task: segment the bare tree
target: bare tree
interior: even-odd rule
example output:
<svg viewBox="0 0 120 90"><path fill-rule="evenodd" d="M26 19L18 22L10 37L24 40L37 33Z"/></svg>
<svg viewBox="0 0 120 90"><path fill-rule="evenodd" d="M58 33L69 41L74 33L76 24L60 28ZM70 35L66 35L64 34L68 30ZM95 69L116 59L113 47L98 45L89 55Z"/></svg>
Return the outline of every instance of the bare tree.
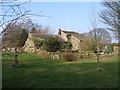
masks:
<svg viewBox="0 0 120 90"><path fill-rule="evenodd" d="M102 28L95 28L95 29L90 31L88 34L88 36L90 36L92 32L92 36L94 32L96 32L96 34L99 39L101 43L106 43L104 42L108 43L106 42L110 43L112 39L111 35L110 34L106 29ZM94 30L95 30L96 31L94 31Z"/></svg>
<svg viewBox="0 0 120 90"><path fill-rule="evenodd" d="M92 8L90 12L89 20L90 20L91 27L93 31L91 34L90 32L91 36L90 34L94 47L94 48L96 52L96 58L97 56L96 60L97 59L98 66L96 70L99 71L103 71L102 67L101 69L100 66L100 61L99 48L99 40L97 35L98 35L95 29L98 27L98 20L96 15L94 11L96 11Z"/></svg>
<svg viewBox="0 0 120 90"><path fill-rule="evenodd" d="M103 28L95 28L95 29L88 32L89 33L84 33L85 37L83 39L84 43L83 41L81 45L83 46L81 46L83 50L92 50L93 52L94 48L94 45L91 39L91 37L96 37L93 35L95 35L94 32L96 32L96 34L98 41L98 45L101 49L104 45L105 44L110 43L112 38L111 37L110 33L105 29ZM91 36L91 35L92 35L93 36ZM89 43L88 44L88 42L89 42Z"/></svg>
<svg viewBox="0 0 120 90"><path fill-rule="evenodd" d="M22 21L27 22L25 21L30 19L29 15L30 16L33 16L46 17L50 18L50 16L46 16L42 14L42 11L38 14L31 13L31 10L26 10L23 5L31 2L29 0L26 2L16 2L18 1L9 2L2 0L0 3L0 7L2 10L2 14L0 14L1 19L0 26L0 28L1 26L3 30L2 31L0 34L1 35L6 31L10 24L13 24L19 21Z"/></svg>
<svg viewBox="0 0 120 90"><path fill-rule="evenodd" d="M27 15L29 14L30 10L26 10L24 11L21 9L23 4L27 3L28 2L23 3L9 2L5 1L1 1L0 4L1 9L2 7L2 14L0 15L2 19L1 21L2 21L0 25L0 28L1 26L3 30L2 31L0 34L0 35L6 31L11 24L15 23L19 20L23 20L28 18Z"/></svg>
<svg viewBox="0 0 120 90"><path fill-rule="evenodd" d="M109 30L110 30L116 33L115 35L118 37L120 32L119 28L120 30L120 19L119 21L120 17L120 2L110 2L110 0L104 0L103 4L106 8L106 10L101 11L100 16L102 18L103 22L104 23L110 26L108 29Z"/></svg>
<svg viewBox="0 0 120 90"><path fill-rule="evenodd" d="M80 46L81 50L84 51L93 51L93 44L91 38L92 37L87 36L82 39L83 41Z"/></svg>
<svg viewBox="0 0 120 90"><path fill-rule="evenodd" d="M38 31L42 34L52 34L52 28L49 26L45 26Z"/></svg>
<svg viewBox="0 0 120 90"><path fill-rule="evenodd" d="M37 25L35 26L31 29L31 33L36 33L40 35L45 35L45 34L52 34L52 28L50 26L45 26L43 27L44 26ZM40 28L38 28L39 26ZM38 28L38 29L37 29Z"/></svg>
<svg viewBox="0 0 120 90"><path fill-rule="evenodd" d="M12 66L14 66L18 64L18 58L19 50L24 46L25 42L27 39L28 35L28 31L27 30L22 28L22 26L14 24L12 25L10 25L3 35L3 39L2 37L3 41L2 39L3 44L2 45L4 49L10 48L14 48L15 50L14 58Z"/></svg>
<svg viewBox="0 0 120 90"><path fill-rule="evenodd" d="M111 2L111 0L104 0L103 4L106 8L106 10L101 11L100 16L102 19L104 24L105 22L106 25L110 25L109 26L108 30L113 31L114 35L117 37L118 41L119 44L120 42L120 0L119 2L116 0L116 2L114 1L115 2ZM119 51L118 55L120 56L120 49L119 47Z"/></svg>
<svg viewBox="0 0 120 90"><path fill-rule="evenodd" d="M3 0L1 1L0 2L0 8L2 9L2 13L0 13L1 22L0 23L0 27L2 28L2 32L0 34L1 37L3 34L3 37L6 33L7 32L7 34L10 34L7 31L8 30L13 26L22 21L23 22L25 22L30 21L30 17L28 16L35 16L44 17L48 17L49 19L49 16L46 16L42 14L42 11L38 14L31 13L31 10L26 10L23 5L31 2L29 0L26 2L18 2L16 1L10 2ZM10 42L6 44L12 47L13 46L17 47L18 45L16 38L17 39L19 36L20 34L19 30L21 30L17 28L17 29L14 28L12 32L12 36L13 34L15 35L11 38L13 39L8 39L8 37L6 41L9 41L10 40ZM17 58L18 54L17 53L17 49L15 48L16 55L15 56L15 60L16 58L15 64L18 63L17 60L18 62ZM9 36L10 36L10 35L6 35Z"/></svg>

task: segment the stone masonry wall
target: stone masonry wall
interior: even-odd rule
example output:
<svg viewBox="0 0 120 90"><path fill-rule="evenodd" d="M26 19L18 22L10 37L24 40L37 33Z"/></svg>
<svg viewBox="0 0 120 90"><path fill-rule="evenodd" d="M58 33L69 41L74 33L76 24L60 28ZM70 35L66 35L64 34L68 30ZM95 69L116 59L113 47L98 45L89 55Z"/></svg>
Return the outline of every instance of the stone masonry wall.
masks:
<svg viewBox="0 0 120 90"><path fill-rule="evenodd" d="M34 52L35 50L35 46L33 41L32 40L32 36L30 32L27 40L23 48L25 52Z"/></svg>

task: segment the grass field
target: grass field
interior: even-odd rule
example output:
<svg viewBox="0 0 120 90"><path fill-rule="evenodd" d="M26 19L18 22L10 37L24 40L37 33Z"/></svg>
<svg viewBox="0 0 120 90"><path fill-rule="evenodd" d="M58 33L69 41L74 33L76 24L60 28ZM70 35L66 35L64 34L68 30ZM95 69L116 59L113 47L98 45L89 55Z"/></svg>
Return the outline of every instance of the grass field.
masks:
<svg viewBox="0 0 120 90"><path fill-rule="evenodd" d="M104 70L104 72L96 72L95 69L97 68L97 64L95 60L84 60L71 62L67 62L60 60L44 59L39 56L32 54L28 53L24 53L19 56L19 62L20 66L16 68L10 68L9 65L11 64L13 59L12 56L7 56L9 55L4 56L2 60L2 78L3 78L2 82L3 88L118 88L118 58L116 57L109 57L113 59L109 60L102 60L101 62L101 66Z"/></svg>

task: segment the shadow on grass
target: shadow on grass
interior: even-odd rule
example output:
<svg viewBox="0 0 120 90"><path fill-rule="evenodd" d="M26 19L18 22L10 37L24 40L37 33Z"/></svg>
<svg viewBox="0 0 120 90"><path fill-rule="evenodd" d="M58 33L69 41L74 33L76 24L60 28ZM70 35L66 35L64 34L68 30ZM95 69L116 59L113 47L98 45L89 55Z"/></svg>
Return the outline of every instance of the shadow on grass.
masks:
<svg viewBox="0 0 120 90"><path fill-rule="evenodd" d="M116 61L106 62L108 61L102 62L101 63L101 67L106 71L104 72L97 72L93 71L97 68L97 62L85 61L67 62L66 62L59 60L44 59L37 57L37 60L35 60L32 58L31 57L28 61L27 59L29 58L29 54L28 56L21 60L19 60L19 64L17 68L13 68L11 69L5 66L9 66L11 64L12 60L4 60L3 63L3 88L117 88L118 86L118 64Z"/></svg>
<svg viewBox="0 0 120 90"><path fill-rule="evenodd" d="M93 70L75 70L75 68L74 68L71 70L66 70L68 69L61 70L58 68L52 70L43 68L39 68L41 69L35 69L37 70L31 69L17 71L17 69L16 69L9 71L9 74L6 74L10 76L6 76L5 74L3 81L3 87L16 88L22 88L20 87L27 88L89 88L104 87L108 87L106 88L113 87L117 87L116 79L113 79L117 77L111 77L111 75L105 75L108 73L102 72L103 73L98 72L94 72Z"/></svg>

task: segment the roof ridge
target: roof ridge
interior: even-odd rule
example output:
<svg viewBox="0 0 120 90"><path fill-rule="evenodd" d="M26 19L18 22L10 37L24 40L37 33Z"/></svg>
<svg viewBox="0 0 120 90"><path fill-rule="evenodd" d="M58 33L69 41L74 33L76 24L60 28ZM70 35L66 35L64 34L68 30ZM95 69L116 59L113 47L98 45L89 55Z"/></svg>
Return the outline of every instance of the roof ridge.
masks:
<svg viewBox="0 0 120 90"><path fill-rule="evenodd" d="M72 31L65 31L61 30L64 32L73 33L77 33L80 34L78 32Z"/></svg>

